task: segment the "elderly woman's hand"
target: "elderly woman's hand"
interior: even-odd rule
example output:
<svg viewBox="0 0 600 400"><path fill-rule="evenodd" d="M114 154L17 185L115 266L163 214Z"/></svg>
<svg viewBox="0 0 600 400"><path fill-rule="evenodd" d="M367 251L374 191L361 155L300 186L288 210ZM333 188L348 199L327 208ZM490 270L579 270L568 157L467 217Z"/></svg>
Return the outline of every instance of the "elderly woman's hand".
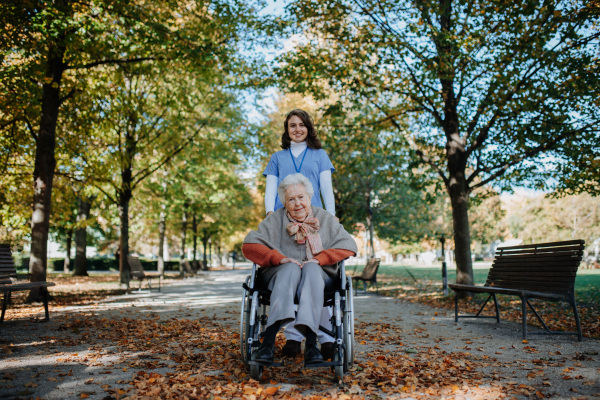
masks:
<svg viewBox="0 0 600 400"><path fill-rule="evenodd" d="M280 261L280 265L287 263L292 263L296 264L301 267L302 267L302 264L298 261L294 259L286 257Z"/></svg>
<svg viewBox="0 0 600 400"><path fill-rule="evenodd" d="M313 258L309 260L308 260L303 263L302 263L301 267L302 267L308 263L317 263L315 264L320 265L318 260L317 260Z"/></svg>

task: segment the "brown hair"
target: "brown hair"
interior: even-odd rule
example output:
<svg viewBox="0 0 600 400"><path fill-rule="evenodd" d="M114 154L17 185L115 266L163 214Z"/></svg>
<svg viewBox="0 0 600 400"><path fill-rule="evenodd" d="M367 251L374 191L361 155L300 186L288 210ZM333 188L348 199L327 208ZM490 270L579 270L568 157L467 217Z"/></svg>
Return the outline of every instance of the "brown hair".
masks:
<svg viewBox="0 0 600 400"><path fill-rule="evenodd" d="M306 140L307 146L313 149L321 149L322 147L321 143L317 136L316 129L315 131L313 120L308 112L300 109L294 109L288 113L284 122L284 131L282 135L281 142L281 147L284 149L290 149L291 141L288 130L288 123L289 119L293 116L298 116L302 121L307 129L308 133Z"/></svg>

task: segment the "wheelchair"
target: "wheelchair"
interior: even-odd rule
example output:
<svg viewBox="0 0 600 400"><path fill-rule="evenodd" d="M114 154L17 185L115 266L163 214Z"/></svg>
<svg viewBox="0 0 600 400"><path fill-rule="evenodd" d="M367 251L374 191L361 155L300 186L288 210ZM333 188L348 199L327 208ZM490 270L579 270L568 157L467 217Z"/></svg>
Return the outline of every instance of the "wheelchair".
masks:
<svg viewBox="0 0 600 400"><path fill-rule="evenodd" d="M330 367L333 371L335 380L343 383L344 373L348 372L354 361L354 324L352 278L345 275L345 266L343 261L338 263L337 274L330 276L333 284L327 284L325 288L324 306L332 307L331 330L319 325L320 330L334 339L334 353L331 361L314 364L305 364L305 367ZM270 292L261 282L260 269L254 263L251 275L247 276L243 285L244 291L241 304L240 335L240 345L242 360L249 368L251 378L257 380L261 379L265 367L281 367L283 363L276 362L267 364L251 360L252 353L260 346L260 341L267 326Z"/></svg>

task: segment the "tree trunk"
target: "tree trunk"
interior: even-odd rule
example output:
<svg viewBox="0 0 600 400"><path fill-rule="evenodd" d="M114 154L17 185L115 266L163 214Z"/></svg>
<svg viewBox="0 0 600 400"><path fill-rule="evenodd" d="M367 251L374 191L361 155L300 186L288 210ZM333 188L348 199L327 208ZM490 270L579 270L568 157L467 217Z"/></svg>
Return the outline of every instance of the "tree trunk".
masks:
<svg viewBox="0 0 600 400"><path fill-rule="evenodd" d="M72 239L73 235L73 230L69 229L67 233L66 246L66 256L65 256L63 272L67 274L68 274L70 270L71 258Z"/></svg>
<svg viewBox="0 0 600 400"><path fill-rule="evenodd" d="M75 264L73 276L88 276L87 267L87 256L86 252L87 246L87 231L85 226L85 222L89 217L91 206L91 201L80 196L78 197L78 213L77 217L78 227L75 233L76 251Z"/></svg>
<svg viewBox="0 0 600 400"><path fill-rule="evenodd" d="M373 213L371 205L371 197L370 192L367 197L367 221L369 232L369 240L370 252L369 257L371 258L375 258L374 241L373 215Z"/></svg>
<svg viewBox="0 0 600 400"><path fill-rule="evenodd" d="M197 222L196 215L194 212L192 221L193 229L193 261L197 261Z"/></svg>
<svg viewBox="0 0 600 400"><path fill-rule="evenodd" d="M158 262L157 269L159 274L164 276L165 265L164 262L164 245L165 241L166 219L166 214L163 208L160 214L158 226L159 239L158 258Z"/></svg>
<svg viewBox="0 0 600 400"><path fill-rule="evenodd" d="M456 282L461 284L473 285L473 274L470 243L471 245L469 218L468 214L469 202L469 190L465 175L467 157L465 151L464 139L460 138L458 134L453 134L447 145L447 152L449 176L447 187L448 193L451 201L453 226L455 247L455 257L457 268ZM454 126L458 127L458 116L455 114L456 121Z"/></svg>
<svg viewBox="0 0 600 400"><path fill-rule="evenodd" d="M136 143L134 135L137 127L137 117L133 112L128 116L129 126L125 130L124 147L119 148L122 156L121 173L121 186L118 191L117 195L118 201L118 208L121 226L120 231L121 235L120 240L120 258L119 263L120 279L120 283L126 285L129 291L130 273L127 258L129 254L129 204L132 197L133 165L136 149Z"/></svg>
<svg viewBox="0 0 600 400"><path fill-rule="evenodd" d="M446 137L446 152L448 163L448 178L446 182L446 186L451 200L457 270L456 282L460 284L473 284L473 275L470 244L471 244L468 213L469 197L469 190L465 175L467 165L466 146L465 139L461 136L459 127L458 102L454 89L454 83L456 74L455 65L456 60L454 56L455 52L448 37L453 34L452 7L452 0L441 0L440 5L440 32L435 34L434 39L440 59L440 68L438 68L438 74L441 86L441 92L444 103L442 127Z"/></svg>
<svg viewBox="0 0 600 400"><path fill-rule="evenodd" d="M63 61L65 50L64 37L58 37L55 43L50 43L47 59L45 78L49 80L43 84L41 113L39 130L36 139L36 151L34 164L33 181L34 185L33 206L31 225L31 250L29 267L30 281L45 281L47 268L47 246L51 205L53 178L56 165L55 153L56 139L56 129L60 105L60 86L64 69ZM25 302L42 301L41 294L39 288L31 290Z"/></svg>
<svg viewBox="0 0 600 400"><path fill-rule="evenodd" d="M208 235L204 235L202 238L203 248L203 263L202 268L203 270L207 270L208 269L207 256L207 252L209 236Z"/></svg>
<svg viewBox="0 0 600 400"><path fill-rule="evenodd" d="M471 252L470 246L471 242L468 212L469 195L466 189L466 182L462 185L459 184L451 185L449 191L451 199L455 248L455 256L457 267L457 271L456 282L460 284L473 285L473 274Z"/></svg>
<svg viewBox="0 0 600 400"><path fill-rule="evenodd" d="M131 197L131 191L128 193L122 193L119 199L119 203L118 208L121 226L120 229L120 252L119 261L120 283L126 285L129 290L130 275L127 257L129 254L129 245L128 241L129 237L129 215L128 213L129 201Z"/></svg>
<svg viewBox="0 0 600 400"><path fill-rule="evenodd" d="M181 259L182 261L187 258L186 257L186 244L187 222L187 205L184 205L184 209L182 217L181 236Z"/></svg>

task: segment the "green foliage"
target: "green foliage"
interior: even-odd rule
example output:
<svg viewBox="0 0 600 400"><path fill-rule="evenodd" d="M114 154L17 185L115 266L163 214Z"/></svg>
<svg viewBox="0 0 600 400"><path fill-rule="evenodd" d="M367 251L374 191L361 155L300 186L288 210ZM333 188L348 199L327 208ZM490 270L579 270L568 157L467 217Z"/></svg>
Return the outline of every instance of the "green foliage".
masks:
<svg viewBox="0 0 600 400"><path fill-rule="evenodd" d="M446 176L446 144L466 146L469 189L479 188L504 174L498 185L507 188L526 179L537 187L548 187L547 177L555 173L548 165L570 159L570 151L584 142L591 155L598 142L598 67L596 48L598 37L598 16L582 2L553 1L539 8L537 1L518 5L505 1L418 3L387 1L357 1L331 0L323 2L296 1L289 8L290 15L297 22L296 31L307 33L307 40L283 56L279 73L291 90L327 97L332 92L375 105L380 111L379 120L401 120L406 115L410 124L407 130L401 126L398 133L407 138L424 163L442 176ZM448 105L456 107L458 126L451 128L452 116ZM452 136L452 129L460 136ZM443 97L450 93L454 98Z"/></svg>
<svg viewBox="0 0 600 400"><path fill-rule="evenodd" d="M507 217L509 228L513 236L520 239L525 243L531 243L578 239L584 239L589 247L600 235L600 199L587 194L569 196L558 198L552 198L540 194L536 196L528 196L514 197L510 202Z"/></svg>
<svg viewBox="0 0 600 400"><path fill-rule="evenodd" d="M471 232L473 241L483 244L489 244L497 240L503 240L507 234L506 217L506 212L502 207L502 202L500 196L496 195L479 201L479 204L472 202L470 208Z"/></svg>
<svg viewBox="0 0 600 400"><path fill-rule="evenodd" d="M70 177L79 191L100 197L97 204L101 210L93 211L107 238L114 236L115 209L110 206L123 189L119 184L121 173L115 166L135 166L137 174L133 186L137 185L167 162L171 157L200 136L205 142L234 141L236 136L243 135L248 125L239 121L240 110L234 105L235 91L251 83L254 70L264 70L263 60L253 60L238 51L242 42L257 44L264 40L263 32L275 33L280 23L257 15L256 8L262 6L261 1L162 1L156 2L99 0L86 3L26 1L9 1L0 5L3 24L0 28L0 110L0 172L9 177L0 183L2 205L0 212L2 240L22 240L27 230L24 226L31 213L31 176L36 147L37 124L42 116L42 94L48 87L60 91L60 114L45 116L56 121L58 146L55 155L58 161L57 174ZM53 223L59 223L67 207L60 196L55 196ZM198 152L212 152L211 145L200 145L197 140L193 145ZM128 141L120 140L132 131L138 136ZM207 129L198 135L205 127L216 128L218 124L221 135ZM244 146L238 146L237 152L244 152ZM232 128L237 123L242 129ZM51 64L52 57L59 60ZM90 190L91 183L97 190Z"/></svg>

